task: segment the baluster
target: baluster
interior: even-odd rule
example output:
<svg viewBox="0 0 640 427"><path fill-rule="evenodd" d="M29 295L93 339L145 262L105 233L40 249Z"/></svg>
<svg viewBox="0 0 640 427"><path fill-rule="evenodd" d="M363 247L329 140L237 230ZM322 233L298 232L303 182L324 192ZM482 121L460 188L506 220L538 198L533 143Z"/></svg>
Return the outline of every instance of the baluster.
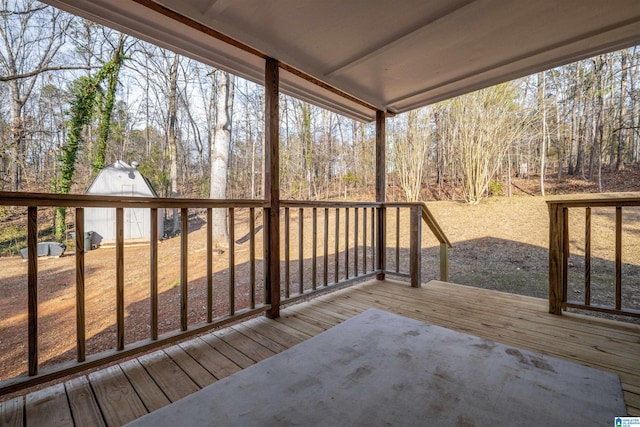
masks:
<svg viewBox="0 0 640 427"><path fill-rule="evenodd" d="M84 209L79 207L75 209L75 225L76 235L75 242L76 248L75 252L76 270L76 327L77 359L78 362L83 362L86 357L86 348L85 333L86 329L85 306L85 260L84 256L87 248L84 247Z"/></svg>
<svg viewBox="0 0 640 427"><path fill-rule="evenodd" d="M317 241L317 209L315 206L312 210L312 290L316 290L317 286Z"/></svg>
<svg viewBox="0 0 640 427"><path fill-rule="evenodd" d="M285 298L289 299L290 295L290 223L289 208L285 208L285 243L284 241L285 249L284 247L285 255Z"/></svg>
<svg viewBox="0 0 640 427"><path fill-rule="evenodd" d="M228 285L229 303L229 315L235 315L235 212L234 208L228 208L229 236L229 256L228 260L229 264L229 281Z"/></svg>
<svg viewBox="0 0 640 427"><path fill-rule="evenodd" d="M304 215L303 208L299 208L298 211L298 259L299 257L298 264L299 287L298 291L301 296L304 292L304 249L303 245L304 241L304 228L303 230Z"/></svg>
<svg viewBox="0 0 640 427"><path fill-rule="evenodd" d="M621 310L622 306L621 302L622 296L621 288L622 280L622 264L621 260L622 256L622 206L616 206L615 243L615 306L616 310Z"/></svg>
<svg viewBox="0 0 640 427"><path fill-rule="evenodd" d="M38 311L37 282L38 271L37 267L38 247L38 243L37 206L28 206L27 232L28 264L28 270L27 274L28 278L28 373L31 376L38 374Z"/></svg>
<svg viewBox="0 0 640 427"><path fill-rule="evenodd" d="M587 206L585 214L585 269L584 273L585 293L584 300L586 305L590 305L591 299L591 208Z"/></svg>
<svg viewBox="0 0 640 427"><path fill-rule="evenodd" d="M207 244L206 242L207 260L207 322L211 323L213 320L213 258L212 260L213 252L213 208L207 208L207 223L206 236Z"/></svg>
<svg viewBox="0 0 640 427"><path fill-rule="evenodd" d="M116 336L117 344L117 350L124 350L124 212L123 208L116 208L116 314L117 332Z"/></svg>
<svg viewBox="0 0 640 427"><path fill-rule="evenodd" d="M255 293L256 283L255 278L256 274L255 267L255 208L251 207L249 210L249 230L250 246L249 250L250 254L250 308L253 309L255 308Z"/></svg>

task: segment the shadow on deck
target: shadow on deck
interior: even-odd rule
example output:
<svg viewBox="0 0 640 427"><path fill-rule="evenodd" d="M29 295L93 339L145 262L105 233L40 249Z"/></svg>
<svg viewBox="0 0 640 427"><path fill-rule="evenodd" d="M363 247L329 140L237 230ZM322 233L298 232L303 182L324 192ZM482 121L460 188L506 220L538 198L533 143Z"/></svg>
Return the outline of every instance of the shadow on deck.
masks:
<svg viewBox="0 0 640 427"><path fill-rule="evenodd" d="M640 326L571 314L556 316L548 314L547 300L434 281L419 289L411 288L405 283L388 280L366 282L287 307L278 320L269 320L263 317L253 319L93 372L0 403L0 424L12 426L69 425L122 425L190 394L214 382L284 350L324 331L372 307L495 341L616 373L621 377L628 414L640 417Z"/></svg>

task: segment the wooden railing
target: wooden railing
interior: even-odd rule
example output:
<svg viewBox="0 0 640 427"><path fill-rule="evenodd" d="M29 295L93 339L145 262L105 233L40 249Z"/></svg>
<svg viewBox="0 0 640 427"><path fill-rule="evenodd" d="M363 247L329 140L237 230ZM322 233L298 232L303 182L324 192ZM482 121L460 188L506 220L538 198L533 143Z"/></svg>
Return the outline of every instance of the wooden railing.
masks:
<svg viewBox="0 0 640 427"><path fill-rule="evenodd" d="M242 200L178 199L22 193L0 193L0 206L26 207L28 262L26 277L28 301L27 326L28 355L25 369L28 373L0 381L0 395L18 390L162 346L253 315L269 310L274 297L267 280L256 279L257 262L261 257L263 278L267 276L269 244L269 234L263 234L262 254L256 254L257 219L270 217L270 206L264 201ZM280 248L281 293L279 303L289 303L322 291L368 277L392 274L410 278L412 286L419 287L421 283L422 222L428 226L440 244L440 280L447 280L448 248L450 243L425 205L421 203L361 203L280 201L280 216L284 224ZM61 207L72 208L74 213L75 247L75 360L52 366L43 366L39 358L38 273L38 209ZM84 208L115 208L116 225L115 260L115 332L110 349L88 355L85 290L85 249ZM125 308L125 276L124 210L128 208L144 208L150 211L149 268L149 338L132 343L125 343ZM171 209L180 212L181 226L179 250L176 261L179 265L178 329L166 332L159 329L159 267L158 217L160 209ZM189 241L189 213L196 210L206 213L206 315L199 320L190 315L188 291ZM221 287L220 279L214 280L212 229L213 209L225 209L228 223L228 244L225 253L227 274L225 312L215 311L213 306L219 306L213 291ZM243 265L242 281L248 282L248 295L238 308L236 244L248 242L248 265ZM401 271L399 262L401 250L405 250L409 239L409 270ZM238 240L236 215L240 210L247 219L242 223L245 237ZM393 210L396 214L395 229L387 231L387 212ZM387 270L386 257L395 250L395 269ZM387 235L395 233L395 248L386 246ZM409 210L409 220L401 225L400 214L402 210ZM292 261L291 254L298 257Z"/></svg>
<svg viewBox="0 0 640 427"><path fill-rule="evenodd" d="M549 312L558 315L568 308L573 308L600 312L617 315L640 317L640 310L624 306L622 297L623 293L622 247L623 233L622 219L623 208L640 207L640 197L636 196L627 197L600 195L601 196L585 199L553 199L547 201L550 216L549 239ZM592 300L592 251L592 208L615 208L615 224L610 234L615 236L614 277L614 292L612 305L595 304ZM569 209L584 209L585 214L584 257L584 301L569 300L568 294L569 280L570 237L569 222Z"/></svg>
<svg viewBox="0 0 640 427"><path fill-rule="evenodd" d="M231 200L178 199L18 193L0 193L0 205L26 207L28 211L27 239L28 257L27 279L28 297L28 373L0 382L0 394L4 394L97 366L170 343L268 310L270 305L258 302L255 272L256 257L255 244L255 221L257 210L268 209L264 201ZM76 361L41 369L39 359L38 318L38 208L60 206L75 209L75 245L76 351ZM85 270L84 216L84 207L113 208L116 212L115 273L116 303L116 333L114 338L113 349L90 355L86 355ZM149 257L150 307L149 338L125 346L124 253L124 208L145 208L151 210L150 227ZM158 241L157 237L158 209L177 209L181 215L180 252L178 261L180 266L179 283L179 330L159 334L158 319ZM189 318L188 291L188 247L189 225L188 218L190 209L205 209L207 214L206 275L206 321L195 323ZM226 313L214 316L212 222L212 209L223 209L227 211L229 238L228 245L228 272ZM236 240L234 215L237 209L249 210L249 301L239 310L236 306L235 254L234 245Z"/></svg>

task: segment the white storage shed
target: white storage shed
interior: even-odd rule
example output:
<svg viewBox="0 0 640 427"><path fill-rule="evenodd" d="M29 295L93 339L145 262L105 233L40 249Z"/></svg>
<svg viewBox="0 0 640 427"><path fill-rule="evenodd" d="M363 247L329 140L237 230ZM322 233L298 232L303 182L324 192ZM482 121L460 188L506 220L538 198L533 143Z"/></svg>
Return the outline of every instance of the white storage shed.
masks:
<svg viewBox="0 0 640 427"><path fill-rule="evenodd" d="M103 168L85 193L89 195L99 195L145 197L158 197L148 180L137 170L137 161L130 165L118 159L115 163ZM93 245L115 242L116 238L115 222L116 212L115 208L85 208L85 232L94 232L91 241ZM150 210L146 208L125 208L124 213L124 241L149 241L150 231ZM164 214L163 209L158 209L158 238L162 237L164 232L163 221Z"/></svg>

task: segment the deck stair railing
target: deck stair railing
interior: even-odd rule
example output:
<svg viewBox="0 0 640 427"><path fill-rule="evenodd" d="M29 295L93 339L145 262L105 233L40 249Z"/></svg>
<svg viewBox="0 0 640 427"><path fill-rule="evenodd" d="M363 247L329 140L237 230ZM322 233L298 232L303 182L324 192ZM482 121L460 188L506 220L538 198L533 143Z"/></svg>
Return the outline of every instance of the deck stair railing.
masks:
<svg viewBox="0 0 640 427"><path fill-rule="evenodd" d="M266 276L269 235L265 234L261 252L256 240L261 212L263 219L270 217L270 205L263 200L227 200L151 198L0 192L0 206L25 207L27 212L27 346L26 374L0 381L0 395L16 391L156 348L270 310L269 297L273 298ZM410 278L412 287L421 285L421 257L422 223L427 225L441 245L440 280L447 280L449 242L424 203L313 202L281 201L281 221L285 223L280 237L281 303L288 303L334 287L371 276L384 277L385 272ZM157 236L158 216L162 209L178 210L181 219L179 266L179 318L176 323L180 329L166 332L159 325L159 243L157 238L149 238L149 337L131 344L125 342L125 312L129 301L125 301L125 274L124 211L128 208L144 208L150 211L150 236ZM75 238L75 360L52 366L43 366L39 357L38 274L38 209L67 207L74 218ZM84 209L89 208L114 208L116 221L115 264L115 333L112 349L89 355L87 349L87 322L85 286L85 255L89 248L85 248ZM206 315L198 317L190 314L189 279L189 213L196 210L206 213L206 303L198 300L199 305L206 305ZM228 247L226 251L226 278L222 279L214 274L212 235L213 209L225 209L228 225ZM395 249L396 262L407 242L401 242L400 234L406 224L401 226L399 219L401 210L409 210L409 271L401 271L397 261L392 271L387 269L386 256ZM244 238L240 238L249 253L241 274L234 246L240 237L236 231L240 211L248 224L242 223ZM386 230L387 214L391 209L396 211L395 230ZM387 248L387 235L395 233L395 247ZM241 298L237 293L239 278L242 274L243 292L249 292ZM298 283L292 282L292 264L297 272ZM220 304L215 298L221 292L227 300ZM311 239L311 253L305 253L307 239ZM298 256L297 263L289 258L292 253Z"/></svg>
<svg viewBox="0 0 640 427"><path fill-rule="evenodd" d="M623 238L623 209L640 207L640 197L636 196L626 197L602 195L597 197L575 199L552 199L547 201L550 216L549 239L549 313L560 315L564 309L571 308L624 316L640 317L640 310L628 307L623 300L623 284L624 280L622 260ZM592 299L592 209L604 209L615 210L615 224L611 234L615 238L614 276L613 285L612 305L595 304ZM569 283L570 229L569 209L584 209L585 226L584 245L584 280L583 301L570 300L568 291Z"/></svg>

